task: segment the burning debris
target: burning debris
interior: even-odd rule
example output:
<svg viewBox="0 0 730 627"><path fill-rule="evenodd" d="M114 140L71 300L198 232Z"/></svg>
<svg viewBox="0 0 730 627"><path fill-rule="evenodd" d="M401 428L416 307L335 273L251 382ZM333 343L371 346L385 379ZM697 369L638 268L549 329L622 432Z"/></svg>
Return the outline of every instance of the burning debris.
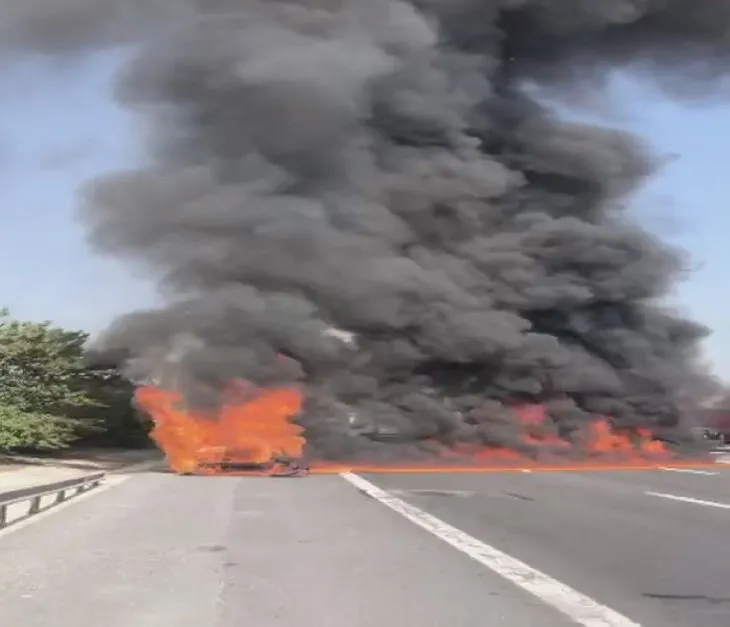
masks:
<svg viewBox="0 0 730 627"><path fill-rule="evenodd" d="M355 459L394 463L467 451L474 458L596 456L609 441L609 454L646 455L652 429L680 424L680 404L702 390L709 379L696 358L706 330L661 303L685 271L683 256L642 229L628 211L630 196L656 166L643 143L626 133L569 122L530 96L532 84L566 97L586 88L597 94L611 69L630 66L676 92L701 84L705 90L730 66L730 3L681 0L189 0L132 3L121 0L41 0L0 8L0 21L19 44L54 53L125 43L134 44L134 57L118 78L119 101L144 113L151 133L150 163L90 182L82 215L92 242L101 252L148 266L172 300L160 310L133 313L115 321L101 342L103 349L126 352L128 374L139 381L154 378L181 335L197 340L174 360L174 393L141 387L138 402L156 418L155 439L164 442L173 466L188 467L186 452L194 445L216 457L239 446L244 422L261 448L242 457L271 458L282 434L314 454L331 462ZM220 402L233 380L268 389L249 404ZM348 342L326 330L347 329ZM303 432L289 433L295 417ZM540 420L523 418L528 407ZM186 413L172 407L184 399Z"/></svg>

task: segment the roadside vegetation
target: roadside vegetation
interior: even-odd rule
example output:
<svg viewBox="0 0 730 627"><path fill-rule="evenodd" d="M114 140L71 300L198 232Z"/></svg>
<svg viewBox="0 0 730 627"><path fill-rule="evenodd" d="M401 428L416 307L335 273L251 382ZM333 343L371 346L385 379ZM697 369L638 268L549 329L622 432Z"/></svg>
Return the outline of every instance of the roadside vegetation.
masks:
<svg viewBox="0 0 730 627"><path fill-rule="evenodd" d="M147 423L132 406L133 386L114 368L90 364L84 357L89 335L84 331L63 329L48 322L40 323L14 319L7 310L0 310L0 452L50 452L74 446L134 448L148 446Z"/></svg>

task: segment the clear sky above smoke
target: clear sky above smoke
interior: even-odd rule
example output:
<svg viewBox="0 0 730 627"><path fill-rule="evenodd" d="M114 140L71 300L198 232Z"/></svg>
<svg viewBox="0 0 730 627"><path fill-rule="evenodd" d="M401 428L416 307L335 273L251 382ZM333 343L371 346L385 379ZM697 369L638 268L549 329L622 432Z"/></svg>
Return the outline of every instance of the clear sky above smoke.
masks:
<svg viewBox="0 0 730 627"><path fill-rule="evenodd" d="M112 316L154 299L152 289L112 262L97 257L87 250L82 232L74 216L75 187L100 171L114 169L134 161L136 148L131 119L111 102L107 86L118 55L111 53L62 67L42 61L12 68L0 91L3 115L0 121L0 183L3 189L2 228L0 232L0 291L3 303L19 316L51 320L96 331L104 327ZM725 204L727 196L726 138L730 136L730 110L721 103L676 103L632 80L622 81L615 92L613 110L591 114L612 116L609 121L638 131L661 152L676 156L635 201L636 208L649 226L689 249L698 269L681 288L676 299L715 331L705 347L720 376L730 380L730 327L724 295L726 270L730 265L730 248L727 243L730 220Z"/></svg>

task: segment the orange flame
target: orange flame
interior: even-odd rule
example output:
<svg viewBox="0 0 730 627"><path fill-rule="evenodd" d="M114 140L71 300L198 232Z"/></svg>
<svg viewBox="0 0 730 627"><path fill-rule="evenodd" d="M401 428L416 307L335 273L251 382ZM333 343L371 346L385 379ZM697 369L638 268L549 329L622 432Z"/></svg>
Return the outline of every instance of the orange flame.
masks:
<svg viewBox="0 0 730 627"><path fill-rule="evenodd" d="M182 473L196 472L208 466L229 463L265 466L277 455L295 459L301 456L305 442L301 434L304 429L290 421L301 410L302 394L295 388L276 388L261 390L239 383L231 391L228 399L217 412L192 412L185 410L180 395L152 386L138 388L136 395L137 404L153 418L154 426L150 435L164 453L170 469Z"/></svg>
<svg viewBox="0 0 730 627"><path fill-rule="evenodd" d="M253 474L266 474L279 456L295 460L302 456L305 443L303 429L292 421L302 408L303 396L295 387L257 389L247 383L239 382L232 386L219 410L209 413L186 411L179 395L153 386L140 387L135 395L139 406L152 417L154 424L151 436L164 453L171 469L181 473L204 472L211 473L222 472L225 463L251 466ZM333 473L347 470L362 472L475 472L519 470L582 470L655 468L667 463L696 467L709 464L679 461L663 443L652 439L650 431L639 428L613 429L610 419L599 417L587 424L578 436L568 441L557 434L544 406L537 404L527 404L511 408L521 428L520 442L533 453L528 454L507 448L498 448L462 443L448 447L435 441L427 443L434 453L430 463L417 462L397 464L364 464L316 463L311 470L316 473Z"/></svg>

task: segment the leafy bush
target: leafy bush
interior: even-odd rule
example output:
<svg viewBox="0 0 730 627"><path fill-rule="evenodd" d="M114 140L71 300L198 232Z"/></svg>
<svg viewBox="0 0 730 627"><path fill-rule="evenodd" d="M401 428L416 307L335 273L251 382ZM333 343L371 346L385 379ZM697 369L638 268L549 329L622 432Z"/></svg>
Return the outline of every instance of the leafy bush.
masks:
<svg viewBox="0 0 730 627"><path fill-rule="evenodd" d="M0 449L5 451L30 449L41 450L51 450L65 448L75 439L76 429L73 421L48 414L36 413L28 413L14 407L0 406Z"/></svg>

